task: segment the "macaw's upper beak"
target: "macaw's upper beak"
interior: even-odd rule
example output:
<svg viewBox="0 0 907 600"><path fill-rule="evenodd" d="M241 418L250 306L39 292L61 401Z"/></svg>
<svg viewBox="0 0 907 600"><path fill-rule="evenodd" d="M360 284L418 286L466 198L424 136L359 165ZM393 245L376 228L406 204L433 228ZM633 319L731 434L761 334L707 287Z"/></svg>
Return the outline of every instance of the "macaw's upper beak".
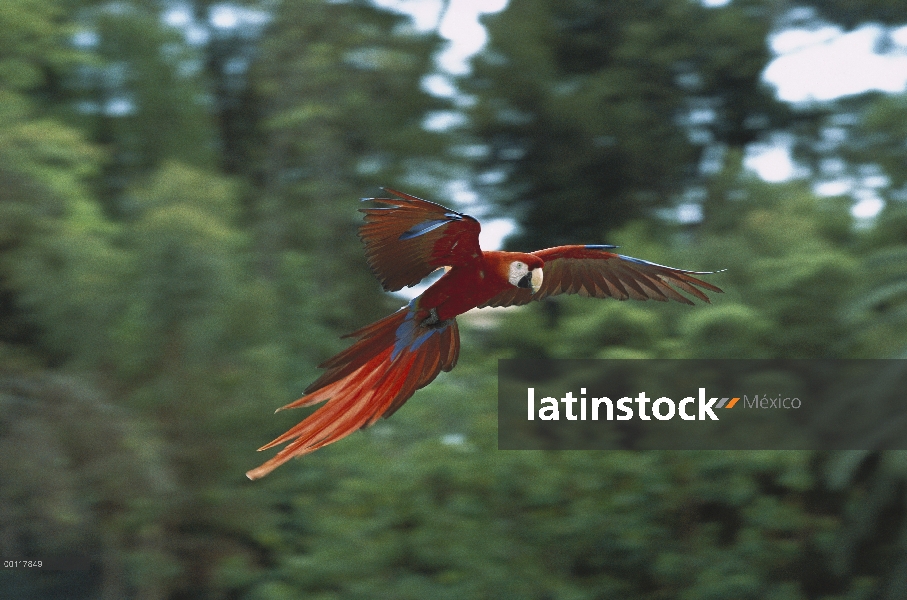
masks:
<svg viewBox="0 0 907 600"><path fill-rule="evenodd" d="M529 272L531 276L530 284L533 295L538 292L542 285L543 281L543 268L537 268Z"/></svg>

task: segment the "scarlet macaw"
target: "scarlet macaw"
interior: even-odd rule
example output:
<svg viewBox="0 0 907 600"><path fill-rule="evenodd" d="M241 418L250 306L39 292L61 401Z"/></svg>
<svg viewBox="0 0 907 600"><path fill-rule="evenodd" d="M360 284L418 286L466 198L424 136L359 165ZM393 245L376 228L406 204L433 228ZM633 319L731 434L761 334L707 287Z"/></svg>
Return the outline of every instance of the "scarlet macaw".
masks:
<svg viewBox="0 0 907 600"><path fill-rule="evenodd" d="M678 289L708 303L709 299L699 288L720 293L722 289L692 276L711 273L685 271L610 252L615 245L567 245L529 253L482 251L479 245L480 224L476 219L422 199L387 188L396 198L365 198L386 207L359 209L367 215L359 233L364 243L368 264L387 292L415 285L439 267L448 271L419 297L391 315L344 337L357 338L353 345L319 366L328 370L307 388L303 397L277 410L312 405L326 401L316 412L259 450L291 442L274 457L246 474L252 480L262 477L291 458L310 453L396 412L413 394L436 378L440 371L449 371L455 366L459 351L459 335L455 317L477 307L521 305L562 293L605 298L690 302Z"/></svg>

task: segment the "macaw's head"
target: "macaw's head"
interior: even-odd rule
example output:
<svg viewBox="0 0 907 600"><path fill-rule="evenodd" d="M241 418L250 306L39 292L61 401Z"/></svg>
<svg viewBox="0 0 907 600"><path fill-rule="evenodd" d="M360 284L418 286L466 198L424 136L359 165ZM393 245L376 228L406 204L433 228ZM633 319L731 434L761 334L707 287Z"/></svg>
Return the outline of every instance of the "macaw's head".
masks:
<svg viewBox="0 0 907 600"><path fill-rule="evenodd" d="M520 288L529 289L534 293L541 287L543 280L543 268L544 262L539 258L533 255L524 255L521 259L513 260L509 265L508 281L516 287Z"/></svg>

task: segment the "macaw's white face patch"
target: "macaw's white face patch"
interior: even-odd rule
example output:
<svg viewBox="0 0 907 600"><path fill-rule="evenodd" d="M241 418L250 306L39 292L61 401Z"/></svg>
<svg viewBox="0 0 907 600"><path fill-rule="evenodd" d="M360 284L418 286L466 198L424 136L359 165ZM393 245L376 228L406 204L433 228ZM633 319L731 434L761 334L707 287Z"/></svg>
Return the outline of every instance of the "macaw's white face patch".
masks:
<svg viewBox="0 0 907 600"><path fill-rule="evenodd" d="M515 261L510 264L508 279L511 284L517 287L520 287L519 283L522 281L529 272L528 265L521 261Z"/></svg>

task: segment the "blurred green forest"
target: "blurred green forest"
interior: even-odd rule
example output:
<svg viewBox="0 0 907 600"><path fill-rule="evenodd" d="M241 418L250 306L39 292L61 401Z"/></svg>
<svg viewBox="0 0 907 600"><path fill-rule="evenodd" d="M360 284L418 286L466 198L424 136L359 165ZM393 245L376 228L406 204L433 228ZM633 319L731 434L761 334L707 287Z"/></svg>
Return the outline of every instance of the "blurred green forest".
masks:
<svg viewBox="0 0 907 600"><path fill-rule="evenodd" d="M769 37L785 29L876 24L889 30L907 23L907 3L893 0L823 1L736 0L711 8L693 0L516 0L484 20L490 39L463 77L439 76L434 59L447 43L436 32L416 30L409 17L361 0L176 1L6 0L0 4L0 540L3 558L85 555L89 571L0 570L0 595L11 598L252 600L386 598L900 600L907 597L907 454L896 452L498 452L495 360L506 357L907 358L907 94L872 93L799 105L781 103L760 77L771 59ZM405 300L383 294L366 265L357 235L359 199L386 185L488 217L511 216L519 226L507 246L527 251L563 243L619 243L628 254L683 268L728 270L709 279L726 290L709 305L687 306L563 298L513 311L484 310L461 318L463 345L459 367L422 390L394 417L252 483L242 475L266 457L255 450L304 416L271 411L297 397L348 332L397 309ZM763 182L742 165L752 146L787 139L801 175L780 185ZM854 219L850 210L862 190L885 200L884 209L872 219ZM818 196L816 184L848 180L855 191L839 197ZM429 93L426 77L445 77L460 91L446 96ZM456 205L461 190L476 190L480 204Z"/></svg>

